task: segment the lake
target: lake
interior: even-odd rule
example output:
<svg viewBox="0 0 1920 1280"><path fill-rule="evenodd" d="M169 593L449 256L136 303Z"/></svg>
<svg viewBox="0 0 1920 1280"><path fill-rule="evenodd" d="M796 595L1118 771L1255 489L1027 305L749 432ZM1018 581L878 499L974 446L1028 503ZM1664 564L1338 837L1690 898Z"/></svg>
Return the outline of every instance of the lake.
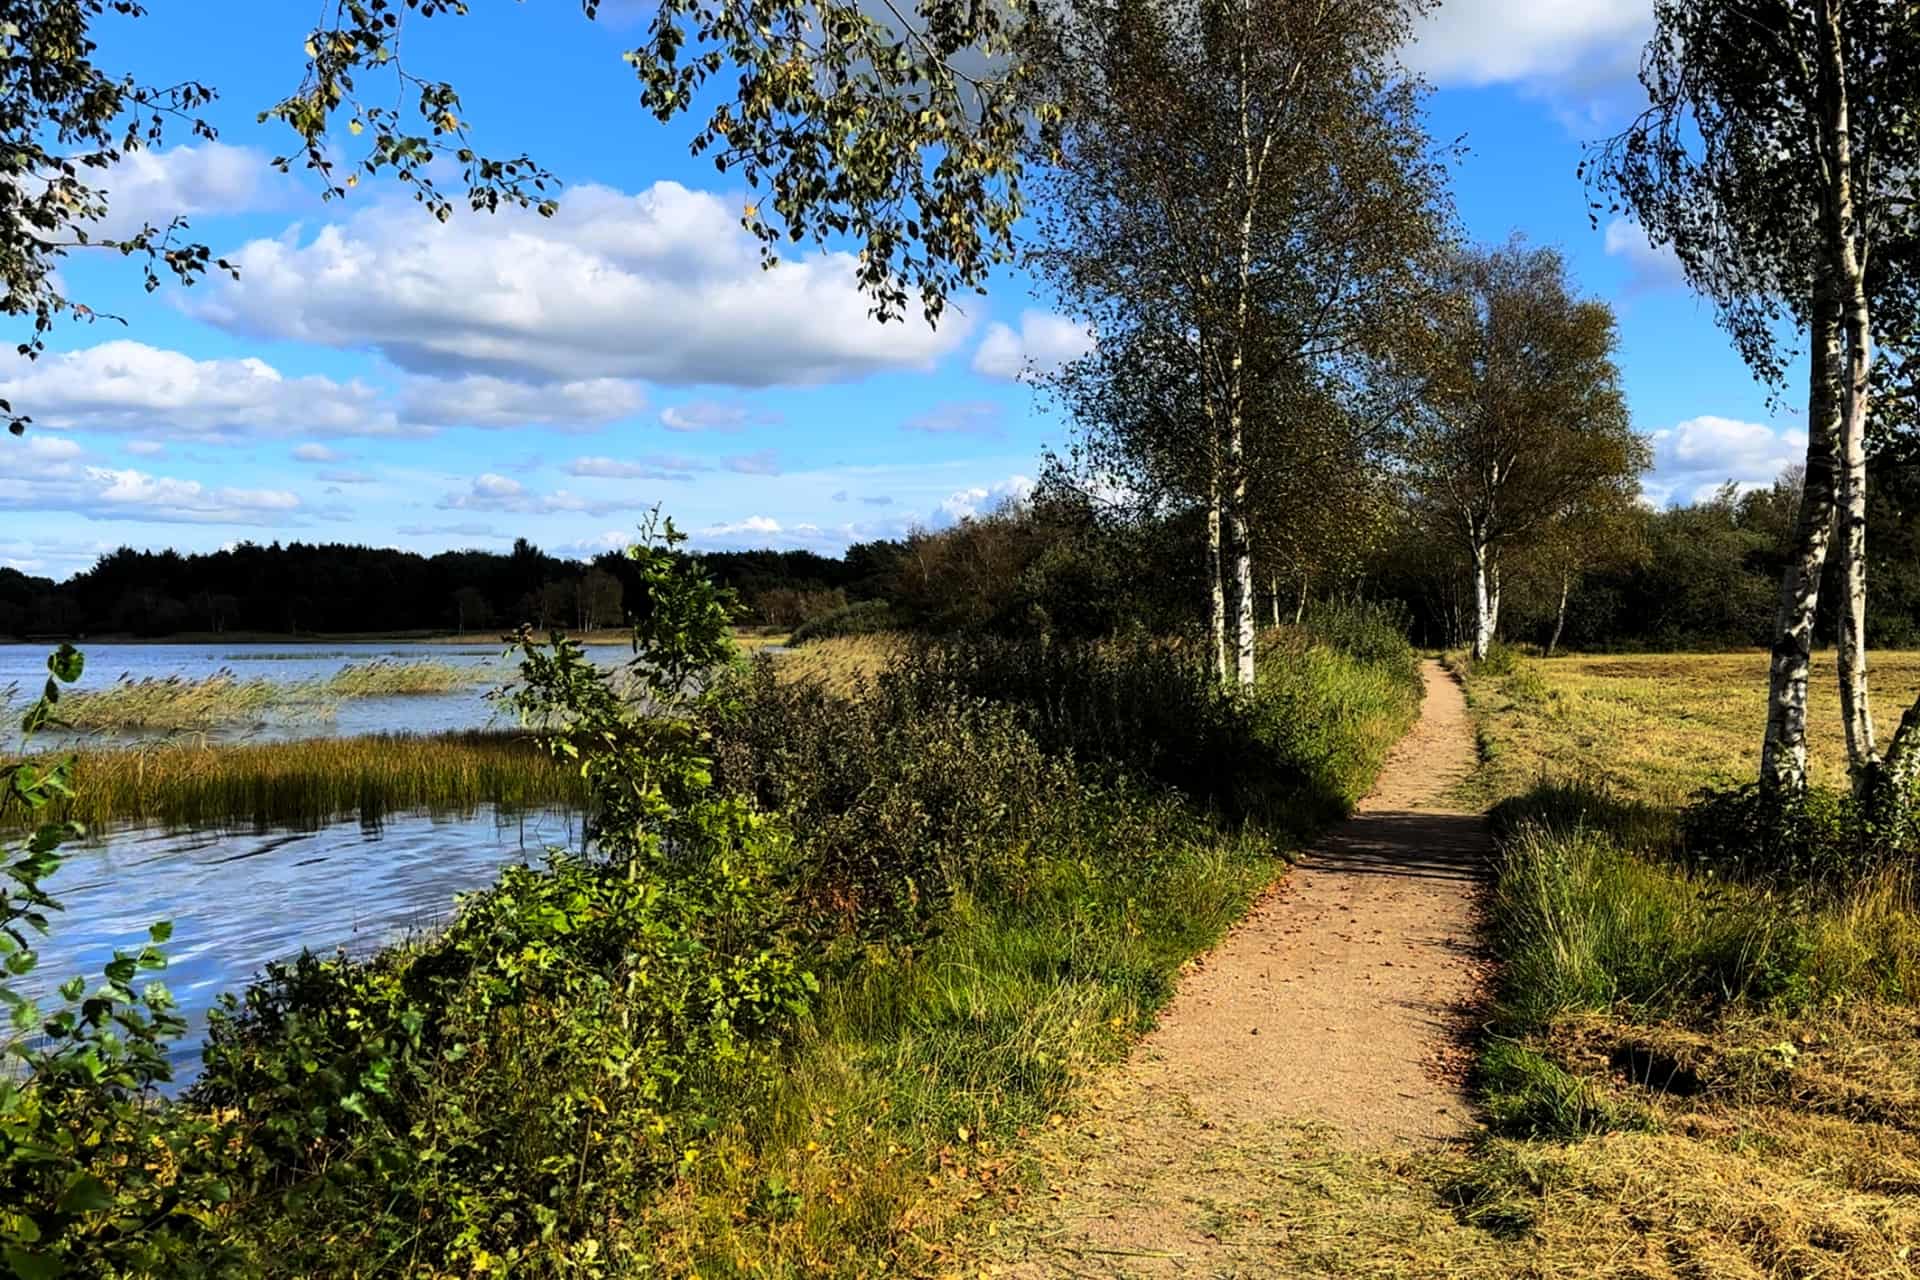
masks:
<svg viewBox="0 0 1920 1280"><path fill-rule="evenodd" d="M166 833L139 829L113 832L102 842L73 846L47 887L66 909L52 917L53 934L42 942L33 988L40 995L76 972L95 982L115 947L138 949L156 919L175 922L164 980L189 1020L191 1030L172 1053L179 1083L196 1071L207 1011L222 992L240 989L272 961L309 949L365 952L446 920L456 894L488 885L507 862L541 858L549 846L578 847L578 818L562 813L499 815L488 810L461 818L391 817L377 825L349 821L310 831ZM88 665L79 689L106 687L124 676L197 679L228 667L244 680L260 676L283 682L325 679L352 662L428 660L481 667L499 677L446 694L342 700L334 717L246 728L230 736L256 738L402 731L428 733L506 723L485 694L514 673L498 646L435 644L316 644L309 650L282 645L83 645ZM38 693L50 645L0 645L0 686L17 682L24 698ZM587 651L608 666L631 657L626 646L598 646Z"/></svg>

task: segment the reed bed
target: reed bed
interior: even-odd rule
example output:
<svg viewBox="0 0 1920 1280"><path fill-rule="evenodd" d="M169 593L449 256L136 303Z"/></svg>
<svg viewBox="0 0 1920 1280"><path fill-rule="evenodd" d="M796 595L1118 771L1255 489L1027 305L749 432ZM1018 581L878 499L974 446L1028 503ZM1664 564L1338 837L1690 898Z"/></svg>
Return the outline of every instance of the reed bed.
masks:
<svg viewBox="0 0 1920 1280"><path fill-rule="evenodd" d="M108 687L69 694L58 706L59 718L71 729L85 733L194 733L273 722L332 717L340 701L355 698L438 695L500 678L496 668L426 660L409 661L375 660L346 665L329 677L299 681L276 681L264 677L244 678L226 666L202 678L124 676ZM10 702L19 691L8 690Z"/></svg>
<svg viewBox="0 0 1920 1280"><path fill-rule="evenodd" d="M97 830L136 824L182 829L249 827L311 828L352 816L369 822L400 813L465 814L487 804L509 811L577 807L583 798L577 773L554 762L523 732L471 731L436 735L389 734L270 743L212 744L177 741L132 748L86 750L77 757L78 797L55 813Z"/></svg>

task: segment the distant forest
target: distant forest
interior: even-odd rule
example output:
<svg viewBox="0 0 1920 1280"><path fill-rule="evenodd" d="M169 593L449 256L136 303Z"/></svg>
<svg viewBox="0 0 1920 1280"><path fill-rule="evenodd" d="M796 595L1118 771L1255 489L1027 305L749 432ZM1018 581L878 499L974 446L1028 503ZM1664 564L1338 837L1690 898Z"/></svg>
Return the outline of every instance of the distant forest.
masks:
<svg viewBox="0 0 1920 1280"><path fill-rule="evenodd" d="M0 635L27 637L257 633L312 635L433 631L494 637L523 623L577 631L623 625L627 601L638 596L627 559L613 551L586 562L551 556L523 539L507 553L467 550L432 555L340 544L246 544L211 554L118 550L64 584L0 568ZM1205 588L1187 552L1200 514L1189 510L1153 520L1114 519L1081 496L1045 485L1033 501L902 540L859 543L837 558L797 549L698 553L709 574L739 595L745 622L790 628L845 611L861 621L931 631L1041 631L1081 637L1192 626ZM1634 507L1615 553L1576 575L1516 555L1508 573L1504 634L1511 639L1588 650L1765 646L1800 497L1792 473L1770 488L1722 493L1663 510ZM1333 571L1307 569L1280 552L1258 558L1262 620L1287 621L1316 602L1360 596L1400 602L1416 644L1463 645L1472 626L1472 578L1467 564L1415 508L1395 504L1368 549ZM1877 456L1868 541L1877 605L1869 623L1876 646L1920 645L1920 460ZM1836 583L1827 581L1819 610L1819 636L1831 637Z"/></svg>
<svg viewBox="0 0 1920 1280"><path fill-rule="evenodd" d="M203 555L118 549L63 584L0 567L0 635L22 638L110 635L156 638L197 633L261 632L291 635L435 631L493 636L524 623L579 631L623 625L628 594L635 591L630 562L614 551L586 563L549 555L522 538L506 553L467 549L428 556L401 550L342 544L245 544ZM878 542L854 546L840 559L798 549L713 553L700 556L713 577L736 590L749 605L749 620L791 626L819 613L880 595L905 544Z"/></svg>

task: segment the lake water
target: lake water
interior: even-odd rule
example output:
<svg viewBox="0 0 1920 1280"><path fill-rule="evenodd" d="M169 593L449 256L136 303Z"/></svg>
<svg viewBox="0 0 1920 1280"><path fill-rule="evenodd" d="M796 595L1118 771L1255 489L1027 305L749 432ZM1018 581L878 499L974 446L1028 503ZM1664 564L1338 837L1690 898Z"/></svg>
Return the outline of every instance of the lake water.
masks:
<svg viewBox="0 0 1920 1280"><path fill-rule="evenodd" d="M366 952L447 920L457 893L488 885L505 864L542 858L549 847L577 848L581 840L577 818L562 813L499 815L487 811L463 819L405 818L370 827L348 822L309 832L187 834L122 830L101 845L74 846L47 886L65 910L55 914L30 988L44 999L60 981L79 973L93 986L116 948L139 950L152 923L166 918L174 923L166 971L141 976L163 980L190 1023L190 1033L173 1047L176 1083L185 1083L197 1069L207 1013L222 992L240 989L269 963L305 950Z"/></svg>
<svg viewBox="0 0 1920 1280"><path fill-rule="evenodd" d="M173 1050L177 1080L184 1083L197 1068L206 1012L222 992L240 989L269 963L307 949L368 951L445 920L458 893L488 885L507 862L541 858L549 846L578 847L578 819L566 814L498 815L489 810L465 818L391 817L378 826L351 821L312 831L165 833L146 829L114 832L102 843L74 846L48 886L63 907L42 945L33 987L41 994L76 972L94 983L116 947L138 949L156 919L175 922L164 981L188 1018L192 1030ZM201 678L227 667L239 677L289 682L325 679L352 662L429 660L483 668L492 678L449 694L342 700L332 717L242 727L229 736L256 738L402 731L426 733L508 723L485 694L511 677L516 665L497 646L430 644L316 644L310 649L281 645L83 645L88 664L78 689L105 688L124 676ZM23 698L33 697L46 677L47 645L0 645L0 688L17 681ZM589 648L593 660L614 665L632 656L624 645Z"/></svg>

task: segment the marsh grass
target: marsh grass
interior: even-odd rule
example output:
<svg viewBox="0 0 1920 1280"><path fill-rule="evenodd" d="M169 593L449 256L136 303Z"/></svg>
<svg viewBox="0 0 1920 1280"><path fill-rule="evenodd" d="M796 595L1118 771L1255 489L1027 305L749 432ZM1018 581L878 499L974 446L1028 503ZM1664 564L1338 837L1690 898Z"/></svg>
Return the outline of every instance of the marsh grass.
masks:
<svg viewBox="0 0 1920 1280"><path fill-rule="evenodd" d="M69 694L57 707L57 718L75 732L109 734L202 732L333 716L340 701L356 698L440 695L501 678L497 669L427 659L406 661L380 659L346 665L329 677L300 681L277 681L264 677L245 678L224 667L205 677L123 677L108 687ZM9 690L11 704L18 690Z"/></svg>
<svg viewBox="0 0 1920 1280"><path fill-rule="evenodd" d="M873 679L907 647L906 638L894 633L876 633L818 640L774 658L776 672L784 682L815 684L842 696L853 693L861 682Z"/></svg>
<svg viewBox="0 0 1920 1280"><path fill-rule="evenodd" d="M151 824L173 829L224 829L238 827L311 828L348 817L369 821L400 813L466 814L485 804L510 811L576 806L582 801L578 775L558 765L522 733L477 731L434 735L383 735L237 744L172 741L140 747L84 750L77 759L77 775L83 782L76 800L57 811L97 832L130 824Z"/></svg>

